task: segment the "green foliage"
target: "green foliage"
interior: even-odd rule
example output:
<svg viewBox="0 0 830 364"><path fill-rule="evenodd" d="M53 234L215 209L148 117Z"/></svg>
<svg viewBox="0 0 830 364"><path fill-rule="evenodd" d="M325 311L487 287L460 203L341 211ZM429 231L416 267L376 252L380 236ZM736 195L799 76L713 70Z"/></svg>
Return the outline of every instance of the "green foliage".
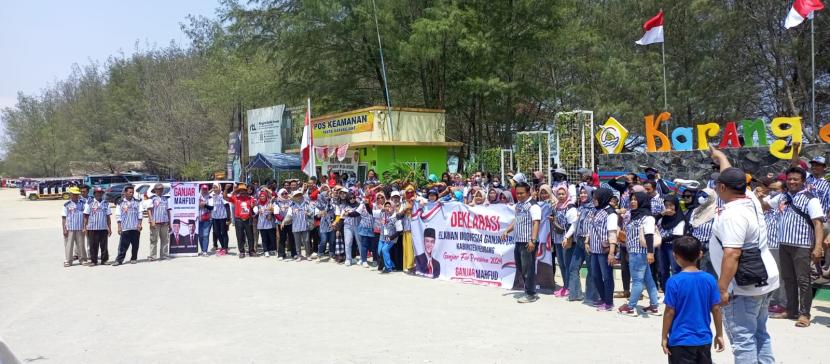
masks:
<svg viewBox="0 0 830 364"><path fill-rule="evenodd" d="M407 163L397 162L392 164L390 169L383 174L383 183L391 183L396 181L400 183L401 187L411 183L416 186L423 186L427 184L427 181L424 173L413 164Z"/></svg>
<svg viewBox="0 0 830 364"><path fill-rule="evenodd" d="M496 174L500 173L501 169L501 148L490 148L482 151L479 155L479 162L482 171Z"/></svg>
<svg viewBox="0 0 830 364"><path fill-rule="evenodd" d="M543 171L550 169L549 140L547 133L537 132L539 133L521 133L516 135L516 141L515 156L517 171L527 174L538 170ZM541 151L541 166L540 163L540 149Z"/></svg>

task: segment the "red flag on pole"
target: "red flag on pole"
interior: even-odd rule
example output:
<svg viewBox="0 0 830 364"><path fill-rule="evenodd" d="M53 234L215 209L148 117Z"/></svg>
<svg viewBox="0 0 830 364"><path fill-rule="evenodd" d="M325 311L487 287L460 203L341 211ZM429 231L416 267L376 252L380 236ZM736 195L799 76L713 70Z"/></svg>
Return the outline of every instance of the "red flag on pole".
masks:
<svg viewBox="0 0 830 364"><path fill-rule="evenodd" d="M305 116L303 134L301 145L301 164L303 173L309 176L316 176L316 159L313 150L313 130L311 122L310 101L310 97L308 100L307 111Z"/></svg>

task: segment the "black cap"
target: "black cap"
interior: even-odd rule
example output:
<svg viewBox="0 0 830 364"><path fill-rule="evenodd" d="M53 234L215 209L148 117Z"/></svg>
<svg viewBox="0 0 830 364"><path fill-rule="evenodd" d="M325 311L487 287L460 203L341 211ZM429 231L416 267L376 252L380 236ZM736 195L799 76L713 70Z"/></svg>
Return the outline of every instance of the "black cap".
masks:
<svg viewBox="0 0 830 364"><path fill-rule="evenodd" d="M173 224L179 224L182 222L178 219L174 219L173 222Z"/></svg>
<svg viewBox="0 0 830 364"><path fill-rule="evenodd" d="M744 191L747 186L745 173L741 169L733 167L722 170L717 178L716 182L724 184L726 187L736 191Z"/></svg>

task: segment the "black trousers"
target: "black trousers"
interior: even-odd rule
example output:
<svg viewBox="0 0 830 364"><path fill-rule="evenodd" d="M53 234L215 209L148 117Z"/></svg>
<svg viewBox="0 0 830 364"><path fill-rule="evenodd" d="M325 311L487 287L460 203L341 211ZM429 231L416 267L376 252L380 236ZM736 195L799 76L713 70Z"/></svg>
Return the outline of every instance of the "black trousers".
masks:
<svg viewBox="0 0 830 364"><path fill-rule="evenodd" d="M252 221L251 219L243 220L244 219L235 218L234 223L239 254L242 254L246 252L245 248L247 243L249 254L256 254L256 245L254 241L254 235Z"/></svg>
<svg viewBox="0 0 830 364"><path fill-rule="evenodd" d="M290 252L290 257L292 258L297 255L296 248L292 231L292 224L288 224L279 230L279 238L277 246L277 253L279 257L286 257L286 251Z"/></svg>
<svg viewBox="0 0 830 364"><path fill-rule="evenodd" d="M669 364L708 364L712 363L710 345L705 345L701 346L670 346L669 349L671 355L668 356L668 360Z"/></svg>
<svg viewBox="0 0 830 364"><path fill-rule="evenodd" d="M218 241L222 249L228 249L229 240L228 231L227 219L213 219L213 244L214 248L217 248L217 243Z"/></svg>
<svg viewBox="0 0 830 364"><path fill-rule="evenodd" d="M276 233L274 228L269 229L260 229L259 231L261 238L261 242L263 249L263 253L271 252L276 250Z"/></svg>
<svg viewBox="0 0 830 364"><path fill-rule="evenodd" d="M131 230L127 231L122 231L120 235L118 254L116 260L119 264L123 262L126 256L127 247L131 248L131 260L137 260L137 256L139 247L140 231L136 230Z"/></svg>
<svg viewBox="0 0 830 364"><path fill-rule="evenodd" d="M620 255L621 259L620 263L621 267L622 280L623 288L624 292L630 292L631 276L629 262L629 257L627 249L625 246L625 243L620 247L621 249Z"/></svg>
<svg viewBox="0 0 830 364"><path fill-rule="evenodd" d="M90 258L92 263L98 264L99 250L100 250L101 263L108 261L109 257L108 250L108 241L107 230L88 230L87 234L89 245Z"/></svg>

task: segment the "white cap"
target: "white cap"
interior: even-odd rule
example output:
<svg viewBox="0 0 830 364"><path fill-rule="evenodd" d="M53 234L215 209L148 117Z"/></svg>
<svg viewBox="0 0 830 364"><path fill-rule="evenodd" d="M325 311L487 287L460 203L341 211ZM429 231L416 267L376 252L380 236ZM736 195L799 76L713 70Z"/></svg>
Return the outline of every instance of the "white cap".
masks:
<svg viewBox="0 0 830 364"><path fill-rule="evenodd" d="M527 181L525 175L522 173L517 173L513 176L513 180L518 183L528 182Z"/></svg>
<svg viewBox="0 0 830 364"><path fill-rule="evenodd" d="M294 191L291 195L292 197L295 196L299 195L302 196L303 194L303 192L299 190Z"/></svg>
<svg viewBox="0 0 830 364"><path fill-rule="evenodd" d="M826 165L826 161L825 157L821 156L817 156L811 159L810 163L816 163Z"/></svg>
<svg viewBox="0 0 830 364"><path fill-rule="evenodd" d="M399 197L401 196L399 191L395 190L396 191L392 191L390 195L390 199L392 197L397 197L395 196Z"/></svg>

